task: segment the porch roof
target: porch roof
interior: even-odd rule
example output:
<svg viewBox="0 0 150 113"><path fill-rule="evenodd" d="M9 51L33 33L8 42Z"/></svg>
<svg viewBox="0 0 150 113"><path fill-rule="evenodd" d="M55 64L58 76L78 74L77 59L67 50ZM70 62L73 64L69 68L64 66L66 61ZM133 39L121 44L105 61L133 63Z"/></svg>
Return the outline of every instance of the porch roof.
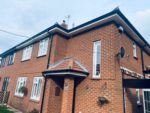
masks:
<svg viewBox="0 0 150 113"><path fill-rule="evenodd" d="M50 76L54 77L52 76L56 77L58 76L65 77L63 76L78 77L87 77L87 76L89 73L85 66L80 63L79 60L75 59L77 58L69 57L67 57L63 59L58 61L58 62L55 63L50 65L48 69L47 70L43 72L44 76Z"/></svg>

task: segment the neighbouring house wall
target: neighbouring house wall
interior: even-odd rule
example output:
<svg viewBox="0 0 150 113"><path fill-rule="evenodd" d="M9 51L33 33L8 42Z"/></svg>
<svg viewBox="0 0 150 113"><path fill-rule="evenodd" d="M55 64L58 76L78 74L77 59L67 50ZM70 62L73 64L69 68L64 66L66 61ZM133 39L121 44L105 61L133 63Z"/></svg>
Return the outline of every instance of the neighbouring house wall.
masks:
<svg viewBox="0 0 150 113"><path fill-rule="evenodd" d="M33 77L42 76L42 72L47 68L48 57L49 49L47 51L47 56L37 57L39 48L39 42L38 42L34 44L33 45L32 56L30 60L26 61L21 61L22 57L23 49L16 52L15 60L13 65L5 66L6 67L0 68L0 75L2 78L6 77L10 77L10 82L8 86L8 91L10 91L10 95L8 104L14 107L15 108L19 109L25 112L28 112L34 109L35 108L40 109L41 104L42 94L43 86L44 84L42 86L41 93L41 97L39 101L31 100L31 94L33 82ZM27 77L27 81L28 95L24 97L21 97L15 96L15 91L18 78L19 77ZM3 83L3 81L2 81L0 85L1 87ZM49 41L49 47L50 45L50 39ZM44 83L44 79L43 78L43 83ZM7 61L6 64L7 65Z"/></svg>

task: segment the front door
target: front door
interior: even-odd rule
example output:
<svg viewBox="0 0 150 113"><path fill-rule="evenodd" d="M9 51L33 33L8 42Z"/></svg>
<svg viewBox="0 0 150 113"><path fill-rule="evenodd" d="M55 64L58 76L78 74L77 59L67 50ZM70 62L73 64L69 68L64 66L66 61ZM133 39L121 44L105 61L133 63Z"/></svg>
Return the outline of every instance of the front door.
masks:
<svg viewBox="0 0 150 113"><path fill-rule="evenodd" d="M143 97L144 109L144 113L150 113L150 89L144 89L143 92Z"/></svg>

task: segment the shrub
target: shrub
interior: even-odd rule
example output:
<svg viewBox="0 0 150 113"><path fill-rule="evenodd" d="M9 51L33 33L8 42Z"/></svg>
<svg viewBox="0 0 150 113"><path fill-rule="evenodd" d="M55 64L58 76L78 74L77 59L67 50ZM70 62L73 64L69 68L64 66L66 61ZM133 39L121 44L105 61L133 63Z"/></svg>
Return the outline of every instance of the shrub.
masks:
<svg viewBox="0 0 150 113"><path fill-rule="evenodd" d="M110 103L109 102L109 101L107 97L103 96L99 97L98 98L98 104L102 105Z"/></svg>
<svg viewBox="0 0 150 113"><path fill-rule="evenodd" d="M25 97L27 95L28 91L28 89L24 86L22 87L20 87L19 92L23 93Z"/></svg>

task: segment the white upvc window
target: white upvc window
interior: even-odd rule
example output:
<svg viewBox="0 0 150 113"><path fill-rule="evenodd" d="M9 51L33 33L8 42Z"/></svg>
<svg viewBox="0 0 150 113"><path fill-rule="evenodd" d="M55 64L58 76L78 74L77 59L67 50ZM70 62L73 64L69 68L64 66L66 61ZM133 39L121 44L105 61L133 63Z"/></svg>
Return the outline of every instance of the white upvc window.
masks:
<svg viewBox="0 0 150 113"><path fill-rule="evenodd" d="M5 66L6 58L2 58L0 63L0 67L4 67Z"/></svg>
<svg viewBox="0 0 150 113"><path fill-rule="evenodd" d="M14 53L10 55L9 56L8 61L8 65L10 65L14 63L15 57L15 53Z"/></svg>
<svg viewBox="0 0 150 113"><path fill-rule="evenodd" d="M137 47L134 41L133 43L133 57L135 57L136 59L137 55Z"/></svg>
<svg viewBox="0 0 150 113"><path fill-rule="evenodd" d="M42 81L43 77L34 77L33 82L32 91L31 95L31 99L36 100L40 100L41 89L42 85Z"/></svg>
<svg viewBox="0 0 150 113"><path fill-rule="evenodd" d="M101 68L100 70L101 64L101 41L96 41L95 43L94 41L93 54L93 78L100 78L100 72Z"/></svg>
<svg viewBox="0 0 150 113"><path fill-rule="evenodd" d="M150 89L143 89L143 99L144 109L144 113L150 113Z"/></svg>
<svg viewBox="0 0 150 113"><path fill-rule="evenodd" d="M21 92L20 93L20 88L26 86L27 77L19 77L17 83L15 93L16 96L21 96L21 97L25 95Z"/></svg>
<svg viewBox="0 0 150 113"><path fill-rule="evenodd" d="M140 89L136 89L136 94L137 100L137 104L140 104L141 103L140 98Z"/></svg>
<svg viewBox="0 0 150 113"><path fill-rule="evenodd" d="M48 42L48 38L41 40L39 44L39 47L38 56L42 56L47 54Z"/></svg>
<svg viewBox="0 0 150 113"><path fill-rule="evenodd" d="M27 60L29 60L31 57L32 53L32 49L33 45L31 45L27 47L23 50L22 61Z"/></svg>

